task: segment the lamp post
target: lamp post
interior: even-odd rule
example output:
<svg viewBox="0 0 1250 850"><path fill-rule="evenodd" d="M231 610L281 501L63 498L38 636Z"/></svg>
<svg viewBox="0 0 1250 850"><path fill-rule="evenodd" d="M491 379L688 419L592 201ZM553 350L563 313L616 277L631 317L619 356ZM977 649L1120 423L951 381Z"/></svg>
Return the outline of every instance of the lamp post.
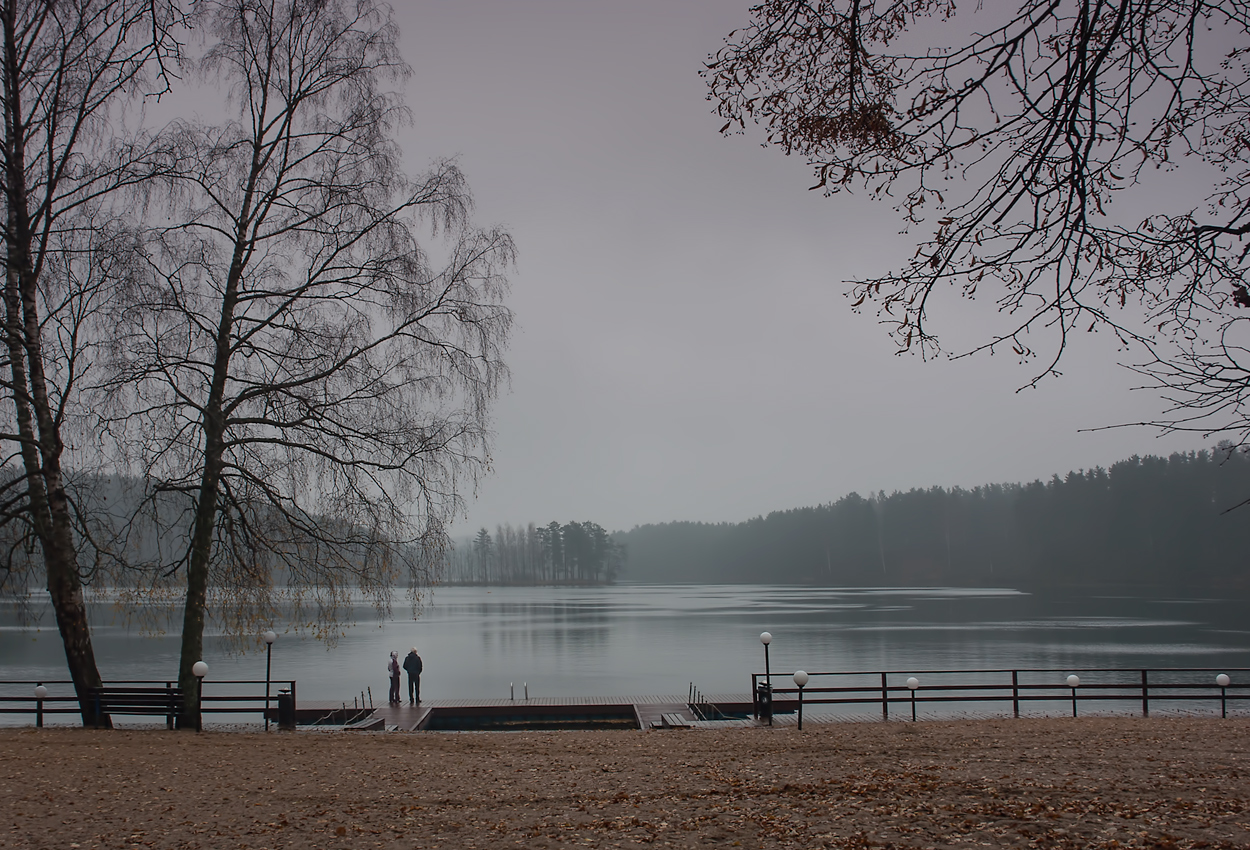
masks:
<svg viewBox="0 0 1250 850"><path fill-rule="evenodd" d="M766 678L765 689L769 695L768 725L772 727L771 692L771 681L769 657L769 644L771 643L772 637L769 632L765 631L760 634L759 638L764 647L766 668Z"/></svg>
<svg viewBox="0 0 1250 850"><path fill-rule="evenodd" d="M911 699L912 719L914 723L917 719L916 714L916 691L920 685L919 680L915 677L909 677L906 681L906 686L910 689L911 695Z"/></svg>
<svg viewBox="0 0 1250 850"><path fill-rule="evenodd" d="M203 680L208 671L208 665L201 660L194 663L192 667L192 673L197 679L196 712L195 711L196 725L196 732L202 732L202 688Z"/></svg>
<svg viewBox="0 0 1250 850"><path fill-rule="evenodd" d="M759 638L764 647L766 667L766 681L770 688L771 686L769 655L769 644L771 643L772 637L770 633L766 631L760 634Z"/></svg>
<svg viewBox="0 0 1250 850"><path fill-rule="evenodd" d="M275 632L271 630L267 630L262 636L267 646L265 705L264 713L265 719L265 731L269 731L270 691L272 646L275 641L277 636Z"/></svg>
<svg viewBox="0 0 1250 850"><path fill-rule="evenodd" d="M1221 714L1222 718L1226 718L1226 689L1232 681L1227 674L1222 673L1216 676L1216 684L1221 688Z"/></svg>
<svg viewBox="0 0 1250 850"><path fill-rule="evenodd" d="M809 679L808 673L802 670L798 670L793 675L793 679L799 690L798 713L798 730L802 732L803 708L803 690Z"/></svg>
<svg viewBox="0 0 1250 850"><path fill-rule="evenodd" d="M1076 689L1080 684L1080 680L1078 676L1074 674L1068 676L1066 680L1067 686L1071 689L1072 697L1072 716L1077 718L1077 702Z"/></svg>
<svg viewBox="0 0 1250 850"><path fill-rule="evenodd" d="M43 728L43 701L48 697L48 689L41 683L37 683L34 692L36 699L36 724L37 728Z"/></svg>

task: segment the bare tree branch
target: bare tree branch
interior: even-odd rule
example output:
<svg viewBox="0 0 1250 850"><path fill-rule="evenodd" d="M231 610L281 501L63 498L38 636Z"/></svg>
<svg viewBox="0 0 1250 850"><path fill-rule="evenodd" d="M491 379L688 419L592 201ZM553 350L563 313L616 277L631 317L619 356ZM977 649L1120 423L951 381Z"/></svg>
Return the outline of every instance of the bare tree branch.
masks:
<svg viewBox="0 0 1250 850"><path fill-rule="evenodd" d="M771 0L752 9L752 24L731 34L705 69L710 99L727 122L721 132L742 131L749 121L766 127L766 143L808 158L827 194L863 188L872 198L893 199L908 225L933 228L900 270L851 284L854 310L873 306L902 350L930 356L942 350L928 320L932 300L952 291L969 300L988 292L1006 321L960 355L1009 345L1021 359L1044 358L1034 380L1055 372L1073 333L1103 327L1156 360L1149 374L1183 401L1192 390L1234 392L1222 377L1241 368L1222 342L1244 300L1250 205L1246 126L1250 118L1250 6L1240 0L1025 0L1012 16L988 3L966 13L941 0ZM1156 174L1178 168L1183 161L1207 192L1200 207L1151 196ZM933 18L954 18L965 34L942 47L930 44ZM1241 431L1246 420L1238 404L1211 407L1227 417L1212 429ZM1117 198L1157 204L1150 214L1112 208Z"/></svg>

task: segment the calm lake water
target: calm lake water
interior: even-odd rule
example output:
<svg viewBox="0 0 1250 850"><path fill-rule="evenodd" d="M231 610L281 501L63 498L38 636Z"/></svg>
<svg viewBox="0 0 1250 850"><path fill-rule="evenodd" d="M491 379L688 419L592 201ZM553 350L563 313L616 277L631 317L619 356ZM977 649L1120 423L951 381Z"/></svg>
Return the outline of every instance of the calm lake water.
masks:
<svg viewBox="0 0 1250 850"><path fill-rule="evenodd" d="M691 681L705 693L748 693L751 673L764 670L760 631L772 632L772 671L907 670L1027 667L1070 669L1149 666L1250 667L1250 623L1244 599L1212 598L1168 599L1102 592L1078 598L994 588L848 589L750 585L698 586L620 585L602 588L439 588L418 620L410 619L402 599L396 602L396 619L379 623L366 608L334 648L282 630L273 652L274 679L297 679L300 699L343 700L371 687L375 702L385 701L387 653L417 646L424 660L423 695L429 698L506 698L513 682L519 698L526 683L531 697L686 693ZM102 621L93 630L97 659L105 680L175 678L178 637L149 635ZM36 626L18 624L11 606L0 608L0 679L67 679L59 636L49 611ZM209 636L206 655L210 679L264 679L264 649L232 656L219 636Z"/></svg>

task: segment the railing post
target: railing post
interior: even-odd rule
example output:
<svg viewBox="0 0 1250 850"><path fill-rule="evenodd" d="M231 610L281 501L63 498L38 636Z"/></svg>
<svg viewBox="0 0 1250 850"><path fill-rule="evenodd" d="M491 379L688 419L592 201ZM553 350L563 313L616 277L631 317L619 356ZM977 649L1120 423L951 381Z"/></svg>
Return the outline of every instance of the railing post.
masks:
<svg viewBox="0 0 1250 850"><path fill-rule="evenodd" d="M36 695L36 728L43 728L44 723L43 710L43 698L39 695L43 686L43 682L37 682L35 691Z"/></svg>
<svg viewBox="0 0 1250 850"><path fill-rule="evenodd" d="M174 727L174 719L176 712L176 695L172 686L172 682L166 680L165 685L169 712L166 717L167 723L167 730L172 730Z"/></svg>
<svg viewBox="0 0 1250 850"><path fill-rule="evenodd" d="M751 674L752 683L751 688L753 711L753 716L757 721L759 718L759 704L757 674ZM693 683L691 683L691 693L693 693Z"/></svg>
<svg viewBox="0 0 1250 850"><path fill-rule="evenodd" d="M888 706L887 673L881 672L881 679L882 711L884 722L889 720Z"/></svg>
<svg viewBox="0 0 1250 850"><path fill-rule="evenodd" d="M1149 717L1148 690L1148 671L1145 669L1141 669L1141 689L1142 711L1143 717Z"/></svg>
<svg viewBox="0 0 1250 850"><path fill-rule="evenodd" d="M1018 671L1012 669L1012 688L1013 716L1018 719L1020 715L1019 702L1019 694Z"/></svg>

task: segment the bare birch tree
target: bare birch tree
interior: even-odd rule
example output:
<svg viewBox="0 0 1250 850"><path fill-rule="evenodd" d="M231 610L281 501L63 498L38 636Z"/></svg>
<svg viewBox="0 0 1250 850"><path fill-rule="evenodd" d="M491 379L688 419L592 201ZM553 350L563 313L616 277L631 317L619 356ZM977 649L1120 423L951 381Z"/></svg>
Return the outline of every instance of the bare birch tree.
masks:
<svg viewBox="0 0 1250 850"><path fill-rule="evenodd" d="M896 271L851 284L855 309L875 308L903 351L936 352L938 339L929 321L932 306L948 294L991 297L1006 317L1004 327L988 333L973 350L1011 347L1023 360L1041 354L1038 377L1053 373L1073 333L1105 328L1148 353L1144 371L1178 403L1172 417L1155 424L1249 437L1250 296L1245 283L1250 245L1250 64L1250 7L1239 0L1025 0L1016 5L976 4L958 10L951 0L768 0L753 8L749 25L731 34L705 70L710 99L732 133L754 122L767 128L766 143L807 159L817 173L816 189L832 193L859 190L896 204L907 225L926 228L914 256ZM1155 177L1183 165L1197 193L1189 199Z"/></svg>
<svg viewBox="0 0 1250 850"><path fill-rule="evenodd" d="M179 16L171 4L152 0L64 0L60 2L1 1L4 135L0 187L5 209L5 377L0 383L10 404L2 428L6 476L0 494L0 521L6 546L3 562L13 584L27 583L42 568L85 724L94 720L85 689L100 684L83 597L83 574L95 566L81 504L75 503L65 462L67 431L80 410L79 385L92 360L92 345L82 331L104 301L104 279L89 257L103 258L108 240L109 199L119 189L135 185L158 167L151 147L122 139L110 122L132 97L158 92L166 86L166 63L176 60L178 45L171 34Z"/></svg>
<svg viewBox="0 0 1250 850"><path fill-rule="evenodd" d="M182 581L185 591L179 683L194 698L192 665L201 658L206 618L216 616L227 634L250 635L288 600L304 623L332 637L353 588L361 588L383 606L399 575L429 570L446 542L444 527L488 461L488 408L506 374L501 356L512 318L503 301L515 247L507 233L472 225L470 194L456 164L442 161L414 180L402 173L394 132L406 115L399 97L385 87L406 75L389 9L371 0L205 0L198 5L199 24L213 41L202 63L202 84L226 89L238 118L217 127L183 121L171 130L183 157L167 224L145 234L145 268L136 268L126 290L113 352L113 405L106 425L133 474L152 485L144 507L163 547L148 577L149 592ZM422 226L439 236L427 247L416 240ZM184 722L199 711L193 699Z"/></svg>

